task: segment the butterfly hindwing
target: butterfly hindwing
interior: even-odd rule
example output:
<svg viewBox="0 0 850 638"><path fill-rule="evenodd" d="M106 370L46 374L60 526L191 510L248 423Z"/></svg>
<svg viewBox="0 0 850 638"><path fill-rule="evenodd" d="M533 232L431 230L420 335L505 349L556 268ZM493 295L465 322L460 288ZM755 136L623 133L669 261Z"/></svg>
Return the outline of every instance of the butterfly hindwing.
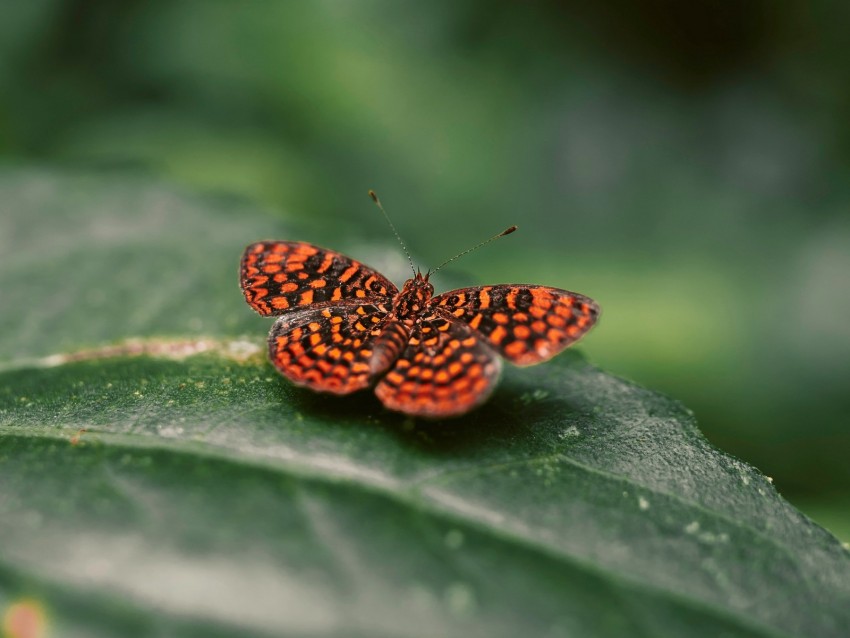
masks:
<svg viewBox="0 0 850 638"><path fill-rule="evenodd" d="M342 254L303 242L281 241L256 242L246 248L241 261L241 285L247 302L261 315L280 315L294 308L333 304L348 300L364 301L392 299L398 292L397 288L381 274L365 265Z"/></svg>
<svg viewBox="0 0 850 638"><path fill-rule="evenodd" d="M485 401L495 387L501 368L501 360L482 337L463 323L436 311L429 313L413 326L407 346L375 389L376 394L387 408L415 416L441 418L462 415Z"/></svg>
<svg viewBox="0 0 850 638"><path fill-rule="evenodd" d="M600 312L597 303L583 295L551 287L530 285L496 285L460 289L447 292L430 299L430 306L441 310L474 329L489 345L514 364L524 366L542 362L552 357L579 339L595 324Z"/></svg>
<svg viewBox="0 0 850 638"><path fill-rule="evenodd" d="M322 308L297 309L280 317L272 327L268 340L270 358L279 371L297 385L305 386L316 391L345 394L367 387L393 363L409 337L406 331L399 323L387 320L390 305L345 303Z"/></svg>

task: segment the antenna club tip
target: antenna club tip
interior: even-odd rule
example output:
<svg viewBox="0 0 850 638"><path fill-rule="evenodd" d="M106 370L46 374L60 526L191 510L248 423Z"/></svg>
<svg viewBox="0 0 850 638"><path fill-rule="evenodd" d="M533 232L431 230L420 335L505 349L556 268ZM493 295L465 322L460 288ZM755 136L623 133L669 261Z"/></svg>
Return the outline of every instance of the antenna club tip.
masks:
<svg viewBox="0 0 850 638"><path fill-rule="evenodd" d="M514 232L518 229L518 226L514 225L501 232L501 236L504 236L510 234Z"/></svg>
<svg viewBox="0 0 850 638"><path fill-rule="evenodd" d="M375 191L370 189L368 192L368 194L372 200L376 203L379 203L379 199Z"/></svg>

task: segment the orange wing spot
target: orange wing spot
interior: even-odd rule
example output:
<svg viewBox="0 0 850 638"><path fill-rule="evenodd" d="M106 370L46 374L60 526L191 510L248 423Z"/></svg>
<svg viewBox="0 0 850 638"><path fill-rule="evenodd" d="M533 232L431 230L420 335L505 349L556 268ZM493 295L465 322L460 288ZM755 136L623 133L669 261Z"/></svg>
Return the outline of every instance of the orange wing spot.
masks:
<svg viewBox="0 0 850 638"><path fill-rule="evenodd" d="M450 363L448 369L449 375L456 376L462 371L463 367L461 363L457 361Z"/></svg>
<svg viewBox="0 0 850 638"><path fill-rule="evenodd" d="M287 274L283 273L279 273L274 275L273 280L277 283L282 283L287 282L289 278Z"/></svg>
<svg viewBox="0 0 850 638"><path fill-rule="evenodd" d="M549 314L547 317L547 321L552 327L562 328L566 325L566 321L563 317L556 314Z"/></svg>
<svg viewBox="0 0 850 638"><path fill-rule="evenodd" d="M367 359L371 357L373 353L373 351L369 349L363 349L361 350L360 351L360 356L365 359Z"/></svg>
<svg viewBox="0 0 850 638"><path fill-rule="evenodd" d="M366 297L366 293L365 291L361 289L357 289L355 292L355 296L359 298L361 298Z"/></svg>
<svg viewBox="0 0 850 638"><path fill-rule="evenodd" d="M366 330L366 326L364 325L359 321L355 324L355 327L360 331L364 331Z"/></svg>
<svg viewBox="0 0 850 638"><path fill-rule="evenodd" d="M505 329L501 326L497 326L490 334L490 338L491 342L495 344L499 344L505 337L507 333Z"/></svg>
<svg viewBox="0 0 850 638"><path fill-rule="evenodd" d="M313 288L321 288L326 286L326 280L322 279L318 279L311 282L310 285Z"/></svg>
<svg viewBox="0 0 850 638"><path fill-rule="evenodd" d="M512 315L514 322L520 322L524 323L528 321L528 315L525 313L521 312L517 312Z"/></svg>
<svg viewBox="0 0 850 638"><path fill-rule="evenodd" d="M466 312L467 311L463 308L459 308L452 313L455 317L462 317Z"/></svg>
<svg viewBox="0 0 850 638"><path fill-rule="evenodd" d="M338 359L342 356L342 352L339 348L335 347L334 347L328 351L328 356L334 359Z"/></svg>
<svg viewBox="0 0 850 638"><path fill-rule="evenodd" d="M342 294L342 290L340 287L336 287L331 297L331 301L336 301L340 299L341 299Z"/></svg>
<svg viewBox="0 0 850 638"><path fill-rule="evenodd" d="M406 374L409 376L414 377L419 376L422 370L420 366L413 366L408 369Z"/></svg>
<svg viewBox="0 0 850 638"><path fill-rule="evenodd" d="M283 259L283 253L279 252L269 252L266 256L264 260L267 263L280 263ZM256 263L256 259L252 259L252 263Z"/></svg>
<svg viewBox="0 0 850 638"><path fill-rule="evenodd" d="M470 366L467 372L468 376L472 378L481 377L483 374L483 367L479 364L475 364Z"/></svg>
<svg viewBox="0 0 850 638"><path fill-rule="evenodd" d="M445 362L446 358L442 355L437 355L439 356L434 357L432 361L432 365L435 367L439 367L443 365Z"/></svg>
<svg viewBox="0 0 850 638"><path fill-rule="evenodd" d="M266 264L262 270L267 274L277 273L281 271L281 266L278 264Z"/></svg>
<svg viewBox="0 0 850 638"><path fill-rule="evenodd" d="M556 305L555 310L555 314L561 317L568 317L573 314L573 310L567 303L564 303Z"/></svg>
<svg viewBox="0 0 850 638"><path fill-rule="evenodd" d="M342 358L350 362L354 361L355 357L354 353L350 351L347 351L343 353Z"/></svg>
<svg viewBox="0 0 850 638"><path fill-rule="evenodd" d="M506 297L506 303L508 307L512 310L516 309L516 298L518 293L518 289L512 288Z"/></svg>
<svg viewBox="0 0 850 638"><path fill-rule="evenodd" d="M414 362L422 362L425 358L425 354L422 352L418 352L414 357Z"/></svg>
<svg viewBox="0 0 850 638"><path fill-rule="evenodd" d="M368 288L366 289L371 289L371 284L375 282L377 280L376 279L374 275L370 275L363 283L363 287Z"/></svg>
<svg viewBox="0 0 850 638"><path fill-rule="evenodd" d="M488 384L487 380L483 378L479 378L475 383L473 387L473 393L477 394L484 391Z"/></svg>
<svg viewBox="0 0 850 638"><path fill-rule="evenodd" d="M438 325L438 330L443 332L447 331L450 327L450 323L446 322L439 326Z"/></svg>
<svg viewBox="0 0 850 638"><path fill-rule="evenodd" d="M473 329L477 329L479 326L482 320L483 315L481 314L477 314L469 323L469 324Z"/></svg>
<svg viewBox="0 0 850 638"><path fill-rule="evenodd" d="M503 325L509 323L509 317L503 313L497 312L492 315L492 319L497 323Z"/></svg>
<svg viewBox="0 0 850 638"><path fill-rule="evenodd" d="M469 387L470 383L470 379L466 377L462 377L455 382L452 387L455 392L463 392Z"/></svg>
<svg viewBox="0 0 850 638"><path fill-rule="evenodd" d="M548 330L546 334L548 339L553 342L557 342L561 341L564 335L564 332L553 328L553 329Z"/></svg>
<svg viewBox="0 0 850 638"><path fill-rule="evenodd" d="M547 311L543 308L536 305L532 305L528 311L530 315L536 319L540 319L547 315Z"/></svg>
<svg viewBox="0 0 850 638"><path fill-rule="evenodd" d="M301 294L300 301L299 303L302 305L308 305L313 303L313 290L308 290Z"/></svg>
<svg viewBox="0 0 850 638"><path fill-rule="evenodd" d="M510 356L515 357L520 355L526 351L526 347L523 341L514 341L506 346L504 349L505 353Z"/></svg>
<svg viewBox="0 0 850 638"><path fill-rule="evenodd" d="M370 371L370 367L368 364L361 362L356 362L352 364L351 368L354 373L362 373Z"/></svg>
<svg viewBox="0 0 850 638"><path fill-rule="evenodd" d="M303 263L299 261L288 261L286 269L288 272L292 272L302 270L304 267Z"/></svg>
<svg viewBox="0 0 850 638"><path fill-rule="evenodd" d="M414 381L406 381L400 385L400 390L406 393L413 394L416 389L417 385Z"/></svg>
<svg viewBox="0 0 850 638"><path fill-rule="evenodd" d="M271 299L271 304L277 309L287 309L290 305L288 301L285 297L275 297Z"/></svg>
<svg viewBox="0 0 850 638"><path fill-rule="evenodd" d="M456 296L458 296L458 305L463 305L466 301L466 294L464 293L460 293Z"/></svg>
<svg viewBox="0 0 850 638"><path fill-rule="evenodd" d="M399 359L396 364L396 367L402 369L411 367L411 363L408 360L404 359Z"/></svg>
<svg viewBox="0 0 850 638"><path fill-rule="evenodd" d="M529 338L531 334L531 330L527 326L523 325L516 325L513 329L514 336L518 339L525 339Z"/></svg>
<svg viewBox="0 0 850 638"><path fill-rule="evenodd" d="M313 352L317 355L321 357L322 356L327 352L328 348L325 344L320 343L313 348Z"/></svg>
<svg viewBox="0 0 850 638"><path fill-rule="evenodd" d="M460 361L465 364L469 363L473 361L474 357L471 353L467 352L466 352L460 355Z"/></svg>
<svg viewBox="0 0 850 638"><path fill-rule="evenodd" d="M331 323L335 325L342 323L342 319L343 318L338 315L334 315L331 319Z"/></svg>
<svg viewBox="0 0 850 638"><path fill-rule="evenodd" d="M404 376L398 372L392 371L386 375L386 379L393 384L397 386L401 384L404 380Z"/></svg>
<svg viewBox="0 0 850 638"><path fill-rule="evenodd" d="M479 309L486 309L490 307L490 301L489 289L485 288L480 291L479 296Z"/></svg>
<svg viewBox="0 0 850 638"><path fill-rule="evenodd" d="M307 369L313 367L313 359L306 355L302 355L298 360L301 367Z"/></svg>
<svg viewBox="0 0 850 638"><path fill-rule="evenodd" d="M567 327L567 333L570 338L573 338L577 336L581 331L581 329L576 325L572 325Z"/></svg>
<svg viewBox="0 0 850 638"><path fill-rule="evenodd" d="M436 382L440 383L444 383L448 382L450 378L449 373L445 370L441 370L436 371L434 378Z"/></svg>
<svg viewBox="0 0 850 638"><path fill-rule="evenodd" d="M437 344L439 340L439 337L435 336L424 341L423 343L427 346L431 347Z"/></svg>
<svg viewBox="0 0 850 638"><path fill-rule="evenodd" d="M332 368L332 364L327 361L323 359L316 360L316 366L325 374L329 373Z"/></svg>
<svg viewBox="0 0 850 638"><path fill-rule="evenodd" d="M541 333L541 334L545 332L547 328L546 324L542 321L538 320L531 324L531 328L537 333Z"/></svg>
<svg viewBox="0 0 850 638"><path fill-rule="evenodd" d="M309 278L309 276L305 271L304 273L303 271L298 273L297 278L300 280L305 280Z"/></svg>
<svg viewBox="0 0 850 638"><path fill-rule="evenodd" d="M333 342L335 343L339 343L344 341L344 337L337 332L333 333L331 337Z"/></svg>
<svg viewBox="0 0 850 638"><path fill-rule="evenodd" d="M433 330L428 326L426 326L422 328L422 332L423 334L427 334L431 332Z"/></svg>
<svg viewBox="0 0 850 638"><path fill-rule="evenodd" d="M332 374L340 378L345 378L349 376L349 370L347 366L340 364L333 367Z"/></svg>
<svg viewBox="0 0 850 638"><path fill-rule="evenodd" d="M463 346L468 348L474 346L476 343L476 337L472 336L460 341Z"/></svg>
<svg viewBox="0 0 850 638"><path fill-rule="evenodd" d="M334 256L333 253L327 253L321 265L316 272L323 273L332 265Z"/></svg>
<svg viewBox="0 0 850 638"><path fill-rule="evenodd" d="M358 264L354 264L344 271L340 277L339 280L344 283L348 281L353 276L358 272L359 268Z"/></svg>
<svg viewBox="0 0 850 638"><path fill-rule="evenodd" d="M452 349L457 349L459 348L461 344L460 340L456 339L453 339L449 341L448 346Z"/></svg>
<svg viewBox="0 0 850 638"><path fill-rule="evenodd" d="M311 332L315 332L319 330L321 327L319 323L317 322L312 322L308 324L308 328L309 328Z"/></svg>
<svg viewBox="0 0 850 638"><path fill-rule="evenodd" d="M322 342L322 335L319 333L315 332L310 335L310 344L314 346L315 346Z"/></svg>
<svg viewBox="0 0 850 638"><path fill-rule="evenodd" d="M424 380L429 380L434 377L434 372L431 368L426 368L422 370L421 377Z"/></svg>
<svg viewBox="0 0 850 638"><path fill-rule="evenodd" d="M381 318L377 316L372 316L371 318L371 322L374 323L379 323L381 320Z"/></svg>

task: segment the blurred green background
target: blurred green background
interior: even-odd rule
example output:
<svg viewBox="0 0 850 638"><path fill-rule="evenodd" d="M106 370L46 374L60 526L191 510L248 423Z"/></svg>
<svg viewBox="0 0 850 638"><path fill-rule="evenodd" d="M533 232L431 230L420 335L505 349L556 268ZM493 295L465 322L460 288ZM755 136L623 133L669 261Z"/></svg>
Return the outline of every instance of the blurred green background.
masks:
<svg viewBox="0 0 850 638"><path fill-rule="evenodd" d="M521 232L460 261L436 285L529 281L569 288L600 300L604 318L582 349L605 369L668 393L693 408L708 439L773 476L781 493L844 539L850 539L850 71L845 50L850 6L825 1L731 2L648 0L603 2L383 1L267 2L99 0L11 0L0 3L0 155L6 164L148 172L186 188L254 200L305 230L305 239L348 249L359 242L391 245L393 237L365 195L376 188L423 270L515 222ZM394 278L406 275L401 252Z"/></svg>

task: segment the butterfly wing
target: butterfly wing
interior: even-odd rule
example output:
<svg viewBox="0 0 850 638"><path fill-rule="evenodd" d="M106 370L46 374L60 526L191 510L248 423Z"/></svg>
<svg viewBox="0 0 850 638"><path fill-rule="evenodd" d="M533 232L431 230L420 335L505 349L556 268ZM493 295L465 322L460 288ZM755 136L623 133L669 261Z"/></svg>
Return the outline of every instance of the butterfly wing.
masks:
<svg viewBox="0 0 850 638"><path fill-rule="evenodd" d="M398 293L397 288L381 274L365 265L342 254L303 242L277 241L266 241L252 244L246 248L241 261L241 285L247 302L261 315L280 315L293 308L317 305L329 305L345 300L365 301L390 299Z"/></svg>
<svg viewBox="0 0 850 638"><path fill-rule="evenodd" d="M531 285L495 285L460 289L444 293L431 299L430 305L467 324L485 339L488 344L513 363L522 366L536 364L551 358L586 334L595 323L600 313L599 306L592 300L579 294L555 288Z"/></svg>
<svg viewBox="0 0 850 638"><path fill-rule="evenodd" d="M408 339L408 333L401 324L387 319L390 309L390 304L375 303L363 304L345 302L322 308L297 309L278 318L270 331L268 343L270 358L279 371L294 383L316 391L345 394L367 387L395 361Z"/></svg>
<svg viewBox="0 0 850 638"><path fill-rule="evenodd" d="M461 415L484 402L495 387L501 368L501 361L496 353L479 334L461 322L434 312L424 317L413 328L405 349L375 388L376 394L387 408L414 416L441 418Z"/></svg>

